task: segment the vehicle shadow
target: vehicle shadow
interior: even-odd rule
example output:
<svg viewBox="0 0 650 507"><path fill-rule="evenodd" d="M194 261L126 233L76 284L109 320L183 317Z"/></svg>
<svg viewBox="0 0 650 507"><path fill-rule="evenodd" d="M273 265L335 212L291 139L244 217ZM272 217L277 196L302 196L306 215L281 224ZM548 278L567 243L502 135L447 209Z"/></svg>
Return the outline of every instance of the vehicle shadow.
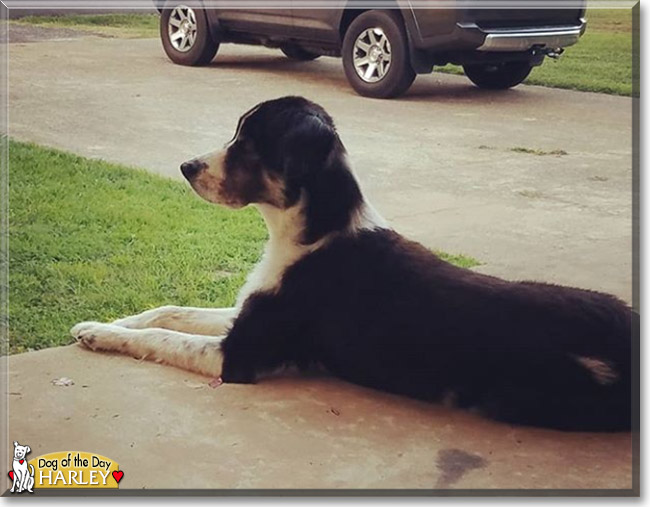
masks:
<svg viewBox="0 0 650 507"><path fill-rule="evenodd" d="M299 69L305 66L313 66L322 62L316 61L307 61L305 62L292 60L283 56L267 55L218 55L208 66L230 69L246 69L244 68L267 70L280 70Z"/></svg>
<svg viewBox="0 0 650 507"><path fill-rule="evenodd" d="M343 71L340 59L324 57L316 61L303 62L291 60L281 55L254 55L236 56L224 55L215 59L209 66L218 69L225 69L279 76L285 79L291 79L292 84L324 85L330 90L335 89L346 95L359 97L349 85ZM489 90L481 89L472 84L465 76L435 72L427 75L418 75L414 83L405 95L391 100L410 102L422 102L437 99L446 101L471 102L511 103L513 101L527 100L530 94L526 86L505 90Z"/></svg>
<svg viewBox="0 0 650 507"><path fill-rule="evenodd" d="M218 69L259 72L266 74L277 75L293 81L304 80L313 84L321 82L328 86L334 86L341 89L349 87L342 68L337 59L325 57L321 60L301 62L289 59L281 55L259 55L233 56L225 55L215 59L209 66Z"/></svg>
<svg viewBox="0 0 650 507"><path fill-rule="evenodd" d="M415 82L405 95L396 100L415 102L429 100L436 98L448 101L456 101L460 103L469 102L489 102L494 104L505 103L511 104L515 101L527 100L531 95L525 86L504 90L488 90L479 88L471 83L465 76L435 73L429 75L421 75L417 77Z"/></svg>

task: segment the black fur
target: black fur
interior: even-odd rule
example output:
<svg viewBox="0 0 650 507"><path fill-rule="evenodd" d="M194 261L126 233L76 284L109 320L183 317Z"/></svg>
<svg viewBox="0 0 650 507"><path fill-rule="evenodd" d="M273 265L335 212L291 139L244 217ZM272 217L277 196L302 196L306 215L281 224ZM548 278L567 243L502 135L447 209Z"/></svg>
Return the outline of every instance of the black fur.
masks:
<svg viewBox="0 0 650 507"><path fill-rule="evenodd" d="M346 162L344 148L337 134L331 117L319 106L301 97L287 97L260 104L239 130L240 134L226 157L227 172L231 175L240 174L255 191L242 190L246 196L246 202L269 202L262 195L256 182L260 180L263 170L272 177L281 178L285 185L285 207L295 204L304 192L306 199L306 224L303 243L313 243L332 231L342 229L348 224L351 213L362 203L362 195Z"/></svg>
<svg viewBox="0 0 650 507"><path fill-rule="evenodd" d="M450 265L423 247L388 229L358 230L349 227L362 201L361 193L347 165L344 150L330 117L319 106L299 98L286 98L264 104L242 126L242 138L262 166L285 183L285 207L295 203L302 194L307 196L305 242L310 243L329 234L326 244L286 269L278 291L250 295L222 346L224 354L223 380L227 382L253 382L259 374L291 362L305 367L317 362L339 377L366 386L432 401L452 396L460 406L476 408L488 416L514 423L538 425L568 430L623 430L631 427L631 366L632 312L626 304L612 296L591 291L532 282L510 282ZM587 357L607 373L600 377L582 363Z"/></svg>
<svg viewBox="0 0 650 507"><path fill-rule="evenodd" d="M333 373L354 383L428 400L439 400L450 392L455 394L459 406L479 408L486 415L510 422L576 430L612 430L629 428L631 413L630 377L631 317L629 308L612 296L584 290L528 282L514 283L462 269L446 263L418 244L410 242L390 230L378 230L340 237L297 263L286 272L278 295L260 294L251 296L223 346L225 357L223 376L225 382L253 381L257 373L271 370L285 363L307 364L318 361ZM605 360L618 375L612 384L602 385L575 358L584 356Z"/></svg>

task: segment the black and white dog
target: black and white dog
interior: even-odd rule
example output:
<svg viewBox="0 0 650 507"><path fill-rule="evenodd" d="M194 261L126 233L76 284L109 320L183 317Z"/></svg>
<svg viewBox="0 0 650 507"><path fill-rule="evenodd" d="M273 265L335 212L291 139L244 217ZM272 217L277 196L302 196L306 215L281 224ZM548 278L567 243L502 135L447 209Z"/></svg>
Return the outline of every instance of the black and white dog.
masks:
<svg viewBox="0 0 650 507"><path fill-rule="evenodd" d="M107 324L87 322L76 325L71 334L91 349L111 350L164 362L231 382L248 383L280 367L320 365L334 375L357 384L427 400L453 400L458 406L473 408L490 417L514 423L546 426L569 430L626 430L631 426L632 311L626 304L607 294L540 283L506 281L453 266L420 245L402 237L384 222L362 195L331 117L319 106L301 97L287 97L259 104L241 118L233 140L222 150L184 163L180 169L195 191L207 201L237 208L253 203L264 217L270 235L262 258L244 285L234 308L218 309L162 307Z"/></svg>

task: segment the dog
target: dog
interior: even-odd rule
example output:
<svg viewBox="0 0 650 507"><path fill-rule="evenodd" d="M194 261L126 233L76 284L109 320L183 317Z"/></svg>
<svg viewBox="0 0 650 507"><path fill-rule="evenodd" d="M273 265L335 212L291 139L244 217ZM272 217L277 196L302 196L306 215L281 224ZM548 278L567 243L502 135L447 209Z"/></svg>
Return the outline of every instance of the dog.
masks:
<svg viewBox="0 0 650 507"><path fill-rule="evenodd" d="M270 233L262 258L249 275L232 308L208 309L165 306L109 323L83 322L71 329L72 335L86 347L144 357L222 379L226 383L251 383L283 366L321 367L341 379L372 388L430 401L447 401L508 423L572 430L629 430L632 418L632 339L633 313L628 305L609 294L536 282L511 282L451 265L426 248L397 234L364 197L330 115L320 106L302 97L286 97L258 104L240 118L233 139L221 150L183 163L180 170L196 193L208 202L239 209L252 203L260 212Z"/></svg>
<svg viewBox="0 0 650 507"><path fill-rule="evenodd" d="M31 452L31 448L28 446L23 446L14 440L13 476L13 483L10 492L12 493L16 492L19 493L26 491L33 494L34 478L34 467L26 462L26 455Z"/></svg>

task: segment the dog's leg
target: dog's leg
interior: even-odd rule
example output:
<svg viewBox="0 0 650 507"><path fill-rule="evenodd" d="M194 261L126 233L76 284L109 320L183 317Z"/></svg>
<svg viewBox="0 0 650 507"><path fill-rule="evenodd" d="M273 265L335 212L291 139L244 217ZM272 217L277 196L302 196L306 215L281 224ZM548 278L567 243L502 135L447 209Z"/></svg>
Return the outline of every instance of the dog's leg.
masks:
<svg viewBox="0 0 650 507"><path fill-rule="evenodd" d="M12 487L10 491L12 494L15 490L16 486L18 482L18 475L15 469L14 472L13 476L14 475Z"/></svg>
<svg viewBox="0 0 650 507"><path fill-rule="evenodd" d="M210 309L190 307L168 306L163 306L131 316L116 320L111 324L131 329L162 328L187 333L215 336L226 334L237 314L237 308L218 308Z"/></svg>
<svg viewBox="0 0 650 507"><path fill-rule="evenodd" d="M217 377L221 376L223 359L220 345L224 337L220 336L209 336L188 334L160 328L140 329L130 329L112 324L106 324L95 322L82 322L72 328L71 333L80 343L93 350L112 351L130 355L137 358L144 358L158 362L162 362L188 370L210 376Z"/></svg>
<svg viewBox="0 0 650 507"><path fill-rule="evenodd" d="M29 470L27 467L24 473L21 487L21 491L26 491L28 488L28 481L30 476L29 474Z"/></svg>
<svg viewBox="0 0 650 507"><path fill-rule="evenodd" d="M29 493L33 493L34 479L34 468L32 465L28 464L26 472L27 476L27 479L26 488Z"/></svg>

